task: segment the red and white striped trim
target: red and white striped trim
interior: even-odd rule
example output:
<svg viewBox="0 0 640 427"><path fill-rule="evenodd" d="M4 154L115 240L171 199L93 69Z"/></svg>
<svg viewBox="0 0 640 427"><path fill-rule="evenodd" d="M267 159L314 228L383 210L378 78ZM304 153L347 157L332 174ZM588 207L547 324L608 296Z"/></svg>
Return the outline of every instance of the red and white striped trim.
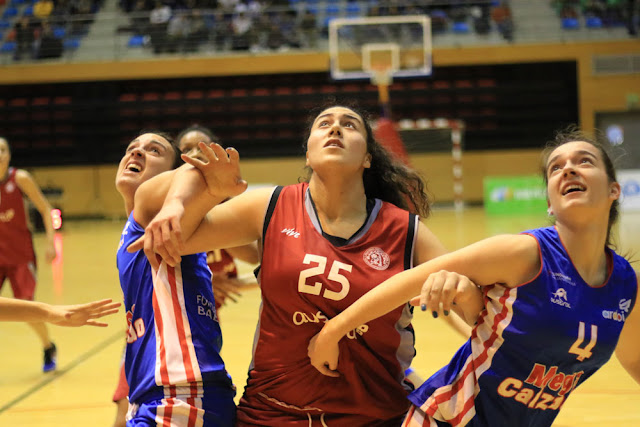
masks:
<svg viewBox="0 0 640 427"><path fill-rule="evenodd" d="M193 427L202 427L204 424L204 416L205 412L202 408L202 398L191 398L181 399L173 397L162 399L162 405L157 406L155 421L157 426L168 427L178 426Z"/></svg>
<svg viewBox="0 0 640 427"><path fill-rule="evenodd" d="M162 261L159 271L153 271L153 307L155 319L156 347L156 358L155 377L157 385L165 386L199 382L202 378L194 346L191 337L191 331L185 305L182 278L181 265L172 268Z"/></svg>
<svg viewBox="0 0 640 427"><path fill-rule="evenodd" d="M513 304L517 297L517 288L511 289L498 286L494 286L485 293L486 310L473 331L471 337L472 353L452 383L436 390L421 407L424 412L439 420L444 420L454 426L465 426L475 414L474 400L479 391L478 378L490 368L493 357L504 341L503 332L510 323L513 315Z"/></svg>

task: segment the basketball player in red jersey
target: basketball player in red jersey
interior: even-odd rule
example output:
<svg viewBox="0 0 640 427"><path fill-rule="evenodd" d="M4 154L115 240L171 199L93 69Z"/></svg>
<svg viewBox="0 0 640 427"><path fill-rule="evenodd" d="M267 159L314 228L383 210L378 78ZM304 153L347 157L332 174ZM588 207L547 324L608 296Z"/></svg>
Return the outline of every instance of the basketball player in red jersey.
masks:
<svg viewBox="0 0 640 427"><path fill-rule="evenodd" d="M238 408L238 426L371 426L399 425L408 407L406 396L413 387L404 377L415 353L410 306L402 305L386 316L351 330L341 352L341 364L344 368L339 378L323 378L306 360L308 341L324 324L386 278L445 253L445 248L409 208L425 217L429 212L429 203L422 180L416 173L392 159L374 138L366 115L352 108L333 106L321 110L312 118L306 145L306 163L310 170L309 180L300 184L246 192L212 209L204 219L189 216L191 202L216 193L215 162L219 161L207 145L199 144L213 167L197 160L189 160L204 176L194 173L187 179L173 181L162 210L146 229L144 248L151 263L157 263L156 252L168 263L179 262L181 254L239 245L260 240L262 257L258 278L262 293L262 305L247 386ZM143 246L139 241L128 249L133 252ZM186 240L183 245L176 242L179 234ZM456 274L454 280L469 280Z"/></svg>
<svg viewBox="0 0 640 427"><path fill-rule="evenodd" d="M56 256L54 244L54 230L51 215L51 207L35 181L27 171L10 167L11 153L8 141L0 137L0 237L0 290L8 277L15 299L33 300L36 284L36 260L23 197L27 196L35 206L40 214L46 230L47 240L45 258L47 262L51 262ZM43 371L48 372L56 369L56 345L51 341L46 324L40 321L29 322L30 327L35 331L41 341L44 353Z"/></svg>

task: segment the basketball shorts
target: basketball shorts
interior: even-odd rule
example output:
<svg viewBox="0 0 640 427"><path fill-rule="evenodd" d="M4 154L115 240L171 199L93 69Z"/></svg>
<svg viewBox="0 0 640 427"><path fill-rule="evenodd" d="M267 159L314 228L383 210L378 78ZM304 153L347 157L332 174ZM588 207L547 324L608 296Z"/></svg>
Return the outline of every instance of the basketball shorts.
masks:
<svg viewBox="0 0 640 427"><path fill-rule="evenodd" d="M126 427L136 427L164 425L170 426L234 427L236 419L236 409L234 401L235 392L231 390L213 390L209 389L204 392L202 397L196 397L178 396L138 403L130 403L126 423Z"/></svg>
<svg viewBox="0 0 640 427"><path fill-rule="evenodd" d="M246 394L242 397L238 409L238 418L237 427L255 427L260 426L283 427L327 427L338 426L361 427L396 427L400 425L405 415L388 420L381 420L370 417L365 414L346 414L323 412L319 410L304 411L295 409L295 406L284 404L261 393L247 398Z"/></svg>
<svg viewBox="0 0 640 427"><path fill-rule="evenodd" d="M9 279L14 296L16 299L29 300L33 300L36 284L36 267L35 262L29 262L25 263L12 265L0 265L0 289L1 289L6 279Z"/></svg>

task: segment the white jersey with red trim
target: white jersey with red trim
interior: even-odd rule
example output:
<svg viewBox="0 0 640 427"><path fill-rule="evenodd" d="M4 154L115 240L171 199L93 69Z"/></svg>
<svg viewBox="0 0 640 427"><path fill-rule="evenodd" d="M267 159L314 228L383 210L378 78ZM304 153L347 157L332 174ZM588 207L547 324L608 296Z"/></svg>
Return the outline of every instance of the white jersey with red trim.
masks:
<svg viewBox="0 0 640 427"><path fill-rule="evenodd" d="M124 295L128 328L125 367L126 376L130 387L129 400L136 403L176 396L176 394L196 396L201 395L203 386L233 387L219 353L222 345L222 337L216 313L211 283L211 273L207 265L205 253L183 256L180 264L172 268L162 261L159 271L153 271L143 252L129 253L127 247L144 234L144 229L136 222L132 212L123 230L117 254L117 262L121 285Z"/></svg>
<svg viewBox="0 0 640 427"><path fill-rule="evenodd" d="M323 376L308 362L307 349L309 340L320 331L326 321L340 313L368 291L391 276L411 267L419 217L378 199L368 201L368 216L362 227L348 240L327 235L323 231L306 183L275 188L265 219L262 261L258 276L262 294L262 303L252 362L245 397L259 396L281 407L284 412L306 412L310 414L362 414L382 420L398 417L408 409L407 394L411 387L404 382L404 370L408 368L415 353L413 329L411 325L412 311L408 305L401 306L384 316L354 329L340 343L339 378ZM239 406L239 421L251 415L243 400Z"/></svg>
<svg viewBox="0 0 640 427"><path fill-rule="evenodd" d="M609 270L607 281L601 287L591 287L580 277L554 226L525 232L536 238L540 249L541 268L536 277L529 282L511 289L497 284L483 288L486 308L482 313L469 341L457 352L449 364L431 377L417 390L410 395L410 401L433 418L438 426L524 426L539 427L550 426L570 393L609 360L615 348L626 317L632 309L637 295L637 280L635 272L627 261L612 251L607 250ZM420 415L413 420L411 412L406 426L422 425Z"/></svg>

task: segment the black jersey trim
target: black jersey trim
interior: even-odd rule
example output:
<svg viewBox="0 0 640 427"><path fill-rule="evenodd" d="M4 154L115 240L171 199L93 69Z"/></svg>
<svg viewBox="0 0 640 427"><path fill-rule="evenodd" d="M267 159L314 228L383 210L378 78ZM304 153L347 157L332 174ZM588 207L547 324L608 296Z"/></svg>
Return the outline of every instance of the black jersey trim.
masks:
<svg viewBox="0 0 640 427"><path fill-rule="evenodd" d="M409 213L409 219L406 242L405 241L404 262L404 270L409 269L413 267L413 260L414 256L415 242L417 235L417 228L419 219L418 216L412 213Z"/></svg>
<svg viewBox="0 0 640 427"><path fill-rule="evenodd" d="M265 216L262 235L263 247L265 242L266 233L276 206L277 202L282 191L284 187L282 186L276 186L272 194Z"/></svg>

